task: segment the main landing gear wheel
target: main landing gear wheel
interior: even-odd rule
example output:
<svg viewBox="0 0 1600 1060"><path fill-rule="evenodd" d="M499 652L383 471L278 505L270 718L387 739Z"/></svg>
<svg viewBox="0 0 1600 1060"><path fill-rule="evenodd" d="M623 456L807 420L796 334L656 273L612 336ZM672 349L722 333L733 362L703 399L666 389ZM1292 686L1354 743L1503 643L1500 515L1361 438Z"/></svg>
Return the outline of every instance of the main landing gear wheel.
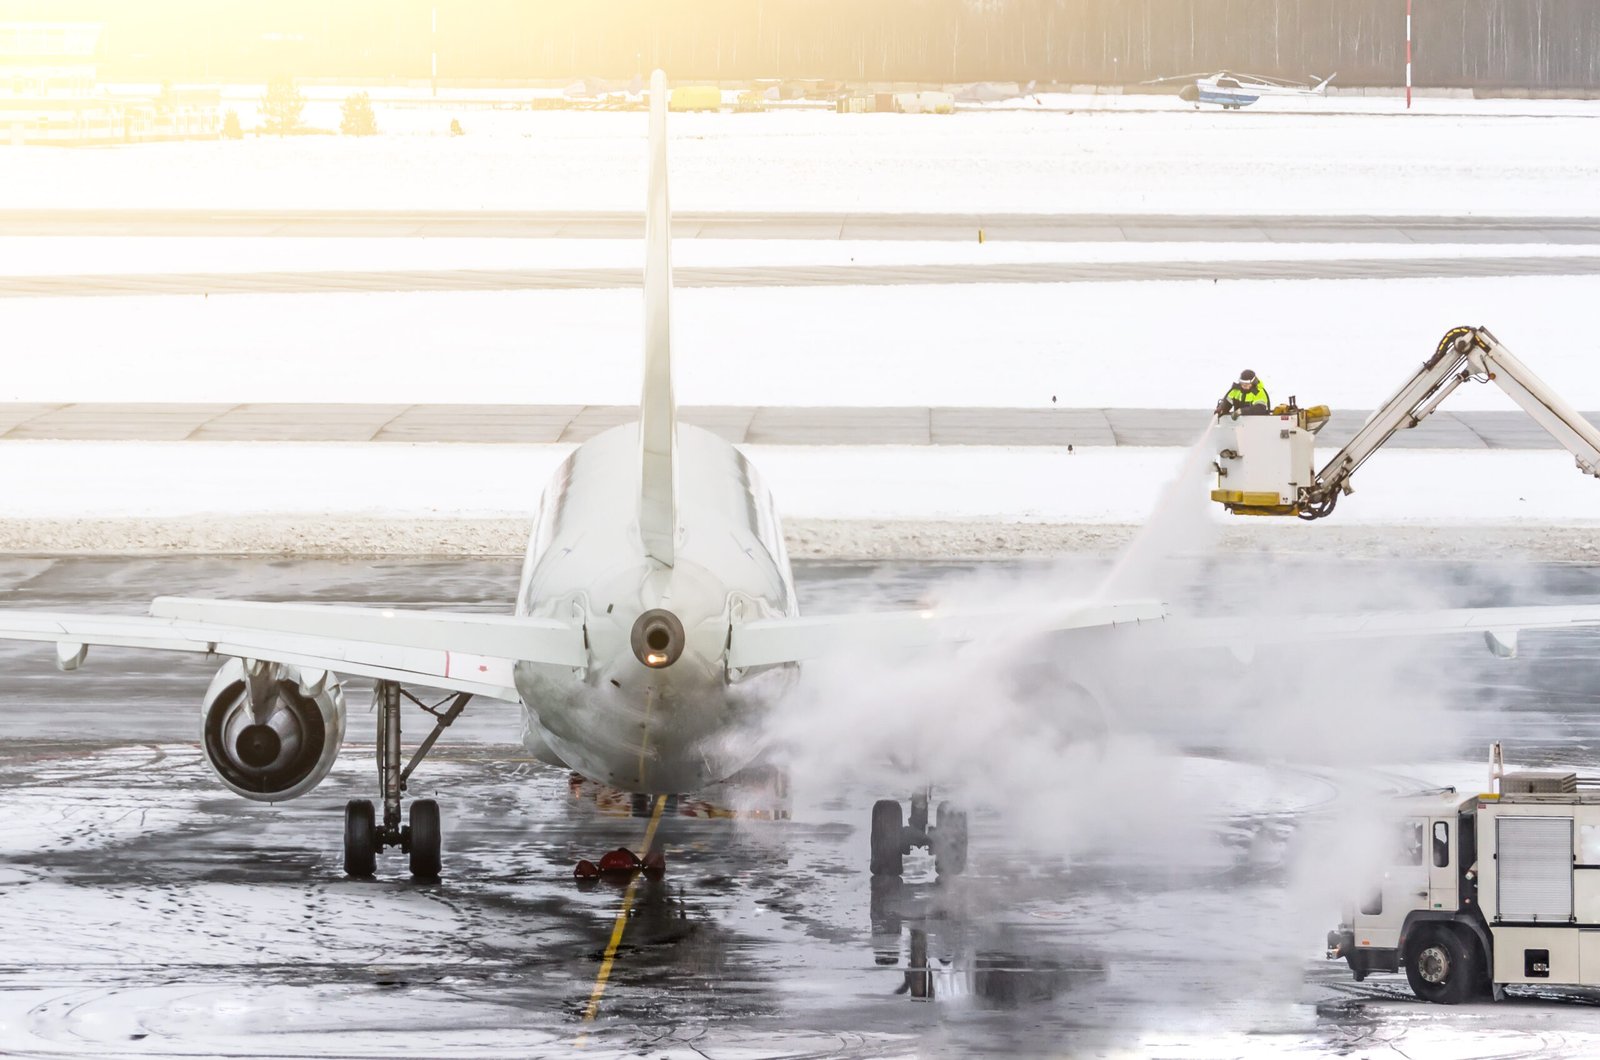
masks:
<svg viewBox="0 0 1600 1060"><path fill-rule="evenodd" d="M440 814L437 802L430 799L420 799L412 803L409 813L408 844L411 875L415 878L425 880L437 879L441 868L441 835Z"/></svg>
<svg viewBox="0 0 1600 1060"><path fill-rule="evenodd" d="M933 826L929 825L929 790L921 789L912 796L909 822L904 820L900 803L894 800L880 800L873 805L871 821L871 872L874 877L899 876L903 868L903 857L914 847L927 847L934 855L936 872L941 878L959 875L964 872L967 864L968 830L966 813L953 808L949 802L940 802Z"/></svg>
<svg viewBox="0 0 1600 1060"><path fill-rule="evenodd" d="M899 802L892 800L880 800L873 805L871 821L871 872L873 876L892 876L897 877L902 873L904 848L902 812Z"/></svg>
<svg viewBox="0 0 1600 1060"><path fill-rule="evenodd" d="M1404 952L1407 977L1415 995L1422 1000L1443 1004L1458 1004L1468 999L1481 976L1477 947L1468 943L1461 933L1444 924L1426 924L1416 927L1406 941Z"/></svg>
<svg viewBox="0 0 1600 1060"><path fill-rule="evenodd" d="M371 877L376 871L376 831L374 806L370 800L352 800L347 803L345 814L344 837L344 870L347 875L358 878Z"/></svg>
<svg viewBox="0 0 1600 1060"><path fill-rule="evenodd" d="M960 875L965 871L967 860L968 830L966 813L952 808L950 802L942 802L938 805L936 822L931 839L931 848L934 854L937 874L941 877Z"/></svg>
<svg viewBox="0 0 1600 1060"><path fill-rule="evenodd" d="M383 817L379 822L372 801L355 799L347 804L345 822L344 867L347 875L361 879L375 875L377 853L388 847L399 847L409 855L410 874L419 881L437 881L441 871L442 828L438 804L432 799L416 799L409 808L409 822L402 827L402 798L409 777L443 732L460 715L472 695L458 692L444 708L444 701L429 706L401 688L397 682L379 680L373 691L378 724L376 756ZM400 717L403 696L435 718L435 727L414 752L408 764L403 762Z"/></svg>

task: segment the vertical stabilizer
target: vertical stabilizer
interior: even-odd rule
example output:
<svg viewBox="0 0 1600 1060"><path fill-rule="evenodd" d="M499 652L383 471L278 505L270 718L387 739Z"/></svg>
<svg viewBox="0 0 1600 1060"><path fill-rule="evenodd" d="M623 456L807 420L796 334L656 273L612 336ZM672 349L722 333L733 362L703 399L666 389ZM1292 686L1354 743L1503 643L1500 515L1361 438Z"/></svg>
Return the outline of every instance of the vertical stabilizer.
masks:
<svg viewBox="0 0 1600 1060"><path fill-rule="evenodd" d="M671 284L670 243L670 212L668 194L666 124L667 90L665 74L658 69L651 76L649 129L650 153L645 227L644 312L645 337L643 386L640 409L641 472L639 522L645 553L668 567L674 565L677 530L676 417L671 364L670 296Z"/></svg>

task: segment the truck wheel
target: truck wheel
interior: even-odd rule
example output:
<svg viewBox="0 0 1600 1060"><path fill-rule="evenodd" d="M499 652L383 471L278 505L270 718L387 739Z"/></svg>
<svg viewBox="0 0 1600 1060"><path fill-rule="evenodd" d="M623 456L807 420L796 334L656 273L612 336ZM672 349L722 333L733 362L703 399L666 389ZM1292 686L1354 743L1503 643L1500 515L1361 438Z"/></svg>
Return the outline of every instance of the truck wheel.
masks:
<svg viewBox="0 0 1600 1060"><path fill-rule="evenodd" d="M1459 932L1445 924L1424 924L1417 927L1407 940L1404 954L1407 976L1414 994L1421 1000L1443 1004L1458 1004L1468 999L1481 977L1477 947L1468 945Z"/></svg>

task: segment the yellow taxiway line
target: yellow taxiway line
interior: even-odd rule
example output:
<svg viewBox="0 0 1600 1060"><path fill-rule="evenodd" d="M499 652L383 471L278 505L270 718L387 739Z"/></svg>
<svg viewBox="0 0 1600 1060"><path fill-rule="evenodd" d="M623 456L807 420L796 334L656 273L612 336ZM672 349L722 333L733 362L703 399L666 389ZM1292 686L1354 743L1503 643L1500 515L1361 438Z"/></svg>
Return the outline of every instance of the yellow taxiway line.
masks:
<svg viewBox="0 0 1600 1060"><path fill-rule="evenodd" d="M596 1018L623 937L642 873L636 873L625 891L621 905L615 920L583 1019L584 1024L591 1024ZM649 854L665 808L667 796L663 795L657 797L642 846L645 855ZM576 1038L575 1045L580 1047L587 1044L589 1032L587 1028Z"/></svg>

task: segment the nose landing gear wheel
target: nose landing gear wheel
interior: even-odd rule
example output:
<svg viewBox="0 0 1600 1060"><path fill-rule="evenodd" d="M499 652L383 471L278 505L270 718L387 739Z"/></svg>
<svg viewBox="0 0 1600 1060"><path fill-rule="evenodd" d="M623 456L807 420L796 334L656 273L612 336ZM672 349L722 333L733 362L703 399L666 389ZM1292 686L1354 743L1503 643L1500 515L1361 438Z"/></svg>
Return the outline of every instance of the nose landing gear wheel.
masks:
<svg viewBox="0 0 1600 1060"><path fill-rule="evenodd" d="M902 810L899 802L892 800L879 800L873 805L871 821L871 872L873 876L900 876L902 871L904 847Z"/></svg>
<svg viewBox="0 0 1600 1060"><path fill-rule="evenodd" d="M375 815L373 803L367 800L352 800L347 803L345 814L344 841L344 871L348 876L360 878L371 877L376 871L376 834Z"/></svg>
<svg viewBox="0 0 1600 1060"><path fill-rule="evenodd" d="M434 880L438 878L441 866L441 832L439 806L432 799L418 799L411 804L409 814L410 820L408 842L411 875L418 880Z"/></svg>

